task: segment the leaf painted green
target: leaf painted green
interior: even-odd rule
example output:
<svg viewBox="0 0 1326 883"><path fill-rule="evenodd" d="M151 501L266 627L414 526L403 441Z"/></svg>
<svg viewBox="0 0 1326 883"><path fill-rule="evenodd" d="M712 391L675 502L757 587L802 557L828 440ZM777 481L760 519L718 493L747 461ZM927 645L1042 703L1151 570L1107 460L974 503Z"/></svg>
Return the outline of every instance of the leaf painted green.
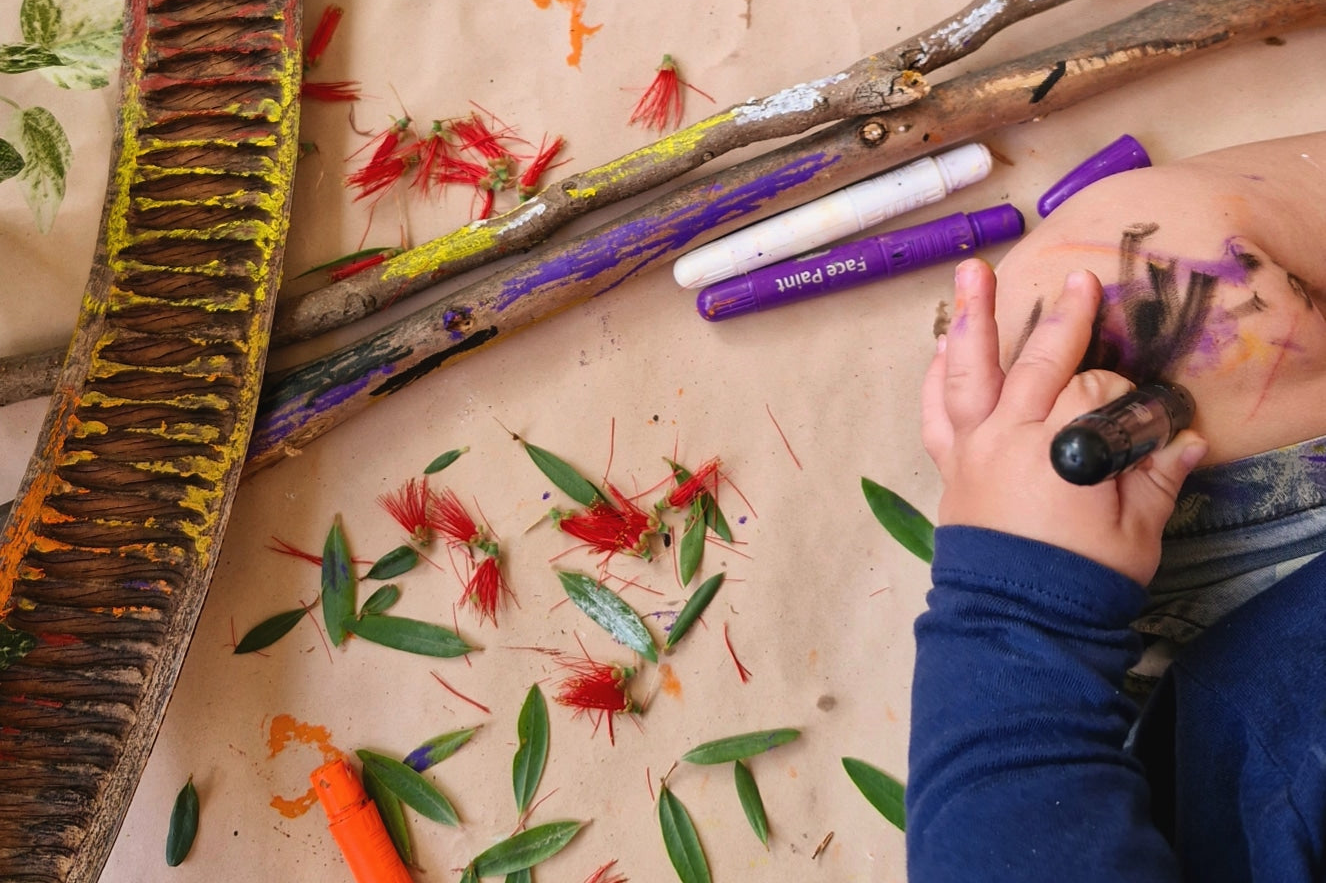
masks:
<svg viewBox="0 0 1326 883"><path fill-rule="evenodd" d="M386 580L403 574L414 568L419 560L418 550L409 545L401 545L382 556L372 566L364 578L378 580Z"/></svg>
<svg viewBox="0 0 1326 883"><path fill-rule="evenodd" d="M422 772L448 758L467 742L477 732L478 726L446 733L432 738L415 749L403 760L405 764L418 772Z"/></svg>
<svg viewBox="0 0 1326 883"><path fill-rule="evenodd" d="M399 586L392 584L386 584L374 591L361 607L358 616L375 615L384 613L397 603L401 594Z"/></svg>
<svg viewBox="0 0 1326 883"><path fill-rule="evenodd" d="M356 611L356 579L352 569L353 564L339 513L334 519L324 544L321 569L321 596L326 630L333 645L339 646L345 639L347 622L353 619Z"/></svg>
<svg viewBox="0 0 1326 883"><path fill-rule="evenodd" d="M0 671L4 670L27 654L36 647L37 643L35 636L15 628L0 620Z"/></svg>
<svg viewBox="0 0 1326 883"><path fill-rule="evenodd" d="M709 605L725 578L725 573L720 572L702 583L692 594L679 613L668 634L664 648L670 648L682 638Z"/></svg>
<svg viewBox="0 0 1326 883"><path fill-rule="evenodd" d="M21 171L24 165L23 158L8 141L0 139L0 182L13 177Z"/></svg>
<svg viewBox="0 0 1326 883"><path fill-rule="evenodd" d="M529 867L507 874L505 878L505 883L532 883L532 871Z"/></svg>
<svg viewBox="0 0 1326 883"><path fill-rule="evenodd" d="M665 785L660 789L659 802L659 820L665 846L672 864L682 883L710 883L711 877L705 856L692 820L686 809Z"/></svg>
<svg viewBox="0 0 1326 883"><path fill-rule="evenodd" d="M105 87L118 69L122 40L123 10L122 5L102 0L25 0L19 14L25 40L41 45L58 57L58 64L42 68L41 75L59 87L70 89L93 89Z"/></svg>
<svg viewBox="0 0 1326 883"><path fill-rule="evenodd" d="M900 782L881 770L859 759L848 757L842 757L842 764L848 775L867 800L891 823L902 831L906 830L905 806L904 802L905 786Z"/></svg>
<svg viewBox="0 0 1326 883"><path fill-rule="evenodd" d="M413 863L412 845L409 830L401 800L386 787L369 767L365 765L362 777L365 791L375 804L399 857L408 865Z"/></svg>
<svg viewBox="0 0 1326 883"><path fill-rule="evenodd" d="M749 768L744 761L738 760L734 762L734 778L736 788L743 811L752 829L763 844L768 847L768 822L761 795Z"/></svg>
<svg viewBox="0 0 1326 883"><path fill-rule="evenodd" d="M0 73L16 74L62 64L60 57L42 46L29 43L0 44Z"/></svg>
<svg viewBox="0 0 1326 883"><path fill-rule="evenodd" d="M448 451L440 455L433 460L424 468L423 473L426 475L434 474L443 470L451 465L461 456L469 451L468 446Z"/></svg>
<svg viewBox="0 0 1326 883"><path fill-rule="evenodd" d="M200 808L199 797L191 776L177 796L170 815L166 846L166 861L169 866L174 867L180 865L188 855L196 837L199 822Z"/></svg>
<svg viewBox="0 0 1326 883"><path fill-rule="evenodd" d="M35 107L22 110L11 117L7 139L14 144L24 159L24 167L14 178L21 186L23 194L40 232L49 232L65 194L67 173L72 157L72 149L62 127L56 118L45 108Z"/></svg>
<svg viewBox="0 0 1326 883"><path fill-rule="evenodd" d="M513 760L513 787L518 814L523 814L536 793L546 763L549 747L549 721L546 701L537 683L529 689L518 717L517 725L518 747Z"/></svg>
<svg viewBox="0 0 1326 883"><path fill-rule="evenodd" d="M478 877L499 876L532 867L556 854L567 845L583 826L582 822L569 820L548 823L524 830L498 843L479 854L471 863Z"/></svg>
<svg viewBox="0 0 1326 883"><path fill-rule="evenodd" d="M704 550L707 528L702 501L698 497L692 502L690 514L687 519L679 550L679 574L682 585L685 586L689 584L700 564Z"/></svg>
<svg viewBox="0 0 1326 883"><path fill-rule="evenodd" d="M270 646L293 629L306 614L306 610L302 608L275 614L252 628L239 640L233 651L236 655L249 653L261 650Z"/></svg>
<svg viewBox="0 0 1326 883"><path fill-rule="evenodd" d="M606 499L600 490L568 464L549 451L526 442L522 442L526 451L534 463L553 484L582 506L589 506L596 500Z"/></svg>
<svg viewBox="0 0 1326 883"><path fill-rule="evenodd" d="M351 617L345 624L348 631L364 639L381 645L416 654L444 658L461 656L476 649L468 644L453 631L435 624L408 618L376 614L369 614L357 619Z"/></svg>
<svg viewBox="0 0 1326 883"><path fill-rule="evenodd" d="M568 596L588 616L612 635L614 639L639 653L643 657L653 662L657 662L657 652L651 635L637 613L613 591L587 575L560 571L558 575Z"/></svg>
<svg viewBox="0 0 1326 883"><path fill-rule="evenodd" d="M689 763L706 765L729 762L750 757L791 742L799 737L801 731L790 728L782 728L747 733L719 739L704 743L683 754L681 759Z"/></svg>
<svg viewBox="0 0 1326 883"><path fill-rule="evenodd" d="M453 826L459 825L459 818L450 802L433 783L400 761L365 749L360 749L355 752L366 769L388 790L408 806L427 818L438 823Z"/></svg>
<svg viewBox="0 0 1326 883"><path fill-rule="evenodd" d="M934 527L926 517L900 496L863 476L861 480L863 493L871 510L882 525L905 548L927 563L932 562L934 550Z"/></svg>

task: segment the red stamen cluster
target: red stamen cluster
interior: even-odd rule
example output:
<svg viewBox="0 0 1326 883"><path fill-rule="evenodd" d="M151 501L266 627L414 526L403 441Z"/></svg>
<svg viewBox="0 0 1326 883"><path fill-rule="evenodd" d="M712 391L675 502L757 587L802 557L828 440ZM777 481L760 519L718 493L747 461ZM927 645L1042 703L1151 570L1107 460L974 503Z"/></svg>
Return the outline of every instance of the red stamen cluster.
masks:
<svg viewBox="0 0 1326 883"><path fill-rule="evenodd" d="M344 14L344 10L339 5L330 5L324 9L317 25L304 50L303 63L306 72L314 68L318 63L328 47ZM359 82L353 81L313 82L305 81L301 83L301 97L313 100L328 102L338 102L355 101L359 99Z"/></svg>
<svg viewBox="0 0 1326 883"><path fill-rule="evenodd" d="M629 120L629 124L642 123L644 127L662 132L670 127L674 128L681 123L683 112L683 86L696 92L712 102L714 98L679 77L676 64L671 55L665 54L654 79L636 105Z"/></svg>
<svg viewBox="0 0 1326 883"><path fill-rule="evenodd" d="M554 511L552 515L557 528L583 541L596 551L610 555L621 552L648 560L652 559L651 538L659 530L660 522L658 518L647 513L609 483L606 487L616 503L597 498L587 509L570 513Z"/></svg>
<svg viewBox="0 0 1326 883"><path fill-rule="evenodd" d="M427 480L411 479L395 491L382 494L377 498L379 503L408 534L411 540L421 546L431 545L434 534L433 518L437 494L428 488Z"/></svg>
<svg viewBox="0 0 1326 883"><path fill-rule="evenodd" d="M688 478L679 484L659 505L678 509L687 507L701 494L716 495L718 484L722 477L720 471L720 462L717 457L706 462Z"/></svg>
<svg viewBox="0 0 1326 883"><path fill-rule="evenodd" d="M518 194L522 201L532 198L539 191L539 182L546 171L552 167L552 161L560 152L566 142L559 136L550 144L546 144L546 138L541 144L540 150L535 158L520 176Z"/></svg>
<svg viewBox="0 0 1326 883"><path fill-rule="evenodd" d="M634 668L601 663L588 658L557 653L559 665L573 672L558 684L555 702L575 709L574 717L584 713L593 719L595 733L606 718L610 744L615 744L613 714L635 712L636 707L628 692L629 681L635 674Z"/></svg>

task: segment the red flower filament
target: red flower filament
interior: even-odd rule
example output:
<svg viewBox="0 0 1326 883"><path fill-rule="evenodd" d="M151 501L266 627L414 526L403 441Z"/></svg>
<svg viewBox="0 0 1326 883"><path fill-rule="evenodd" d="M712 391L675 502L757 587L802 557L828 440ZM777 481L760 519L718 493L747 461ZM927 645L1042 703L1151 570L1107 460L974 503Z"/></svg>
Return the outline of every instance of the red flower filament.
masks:
<svg viewBox="0 0 1326 883"><path fill-rule="evenodd" d="M679 509L688 506L702 494L716 495L717 485L721 478L720 470L720 462L718 458L713 458L706 462L688 478L679 484L665 499L666 506Z"/></svg>
<svg viewBox="0 0 1326 883"><path fill-rule="evenodd" d="M648 560L652 559L651 537L658 530L659 522L637 506L609 483L606 487L616 501L616 505L602 499L595 500L587 509L569 514L554 511L553 516L556 526L564 532L583 541L595 550L609 555L622 552Z"/></svg>
<svg viewBox="0 0 1326 883"><path fill-rule="evenodd" d="M489 160L512 160L514 155L499 141L502 136L493 133L477 114L471 113L468 118L454 120L451 124L451 129L459 139L461 148L474 151Z"/></svg>
<svg viewBox="0 0 1326 883"><path fill-rule="evenodd" d="M584 882L586 883L628 883L628 879L623 875L616 873L608 876L616 862L615 858L600 867Z"/></svg>
<svg viewBox="0 0 1326 883"><path fill-rule="evenodd" d="M386 248L377 253L360 258L332 268L328 272L329 281L340 281L355 275L374 266L380 265L390 258L400 254L402 250L398 248Z"/></svg>
<svg viewBox="0 0 1326 883"><path fill-rule="evenodd" d="M486 554L475 569L464 591L461 602L471 604L478 612L480 624L485 619L490 619L495 627L497 626L496 613L502 592L508 590L500 571L497 546L493 544L487 544L492 554Z"/></svg>
<svg viewBox="0 0 1326 883"><path fill-rule="evenodd" d="M373 194L386 191L404 176L413 164L415 159L408 149L400 149L403 142L409 136L411 119L406 117L397 120L390 128L381 133L359 150L353 156L376 144L373 154L365 165L348 176L347 182L350 186L359 190L356 201Z"/></svg>
<svg viewBox="0 0 1326 883"><path fill-rule="evenodd" d="M344 14L343 8L334 4L326 7L323 11L317 25L304 50L304 65L306 69L311 68L317 64L329 45Z"/></svg>
<svg viewBox="0 0 1326 883"><path fill-rule="evenodd" d="M438 177L442 171L453 158L451 147L447 139L445 129L441 121L434 120L429 134L415 142L412 152L416 158L416 168L414 184L421 192L428 194L434 184L439 183Z"/></svg>
<svg viewBox="0 0 1326 883"><path fill-rule="evenodd" d="M519 177L519 184L518 193L521 199L525 200L534 196L539 191L539 182L544 173L551 167L552 161L562 149L565 143L564 137L558 136L552 143L545 146L541 142L541 149L535 158Z"/></svg>
<svg viewBox="0 0 1326 883"><path fill-rule="evenodd" d="M583 713L593 717L595 733L606 717L610 744L615 744L612 715L619 713L629 713L635 710L635 706L627 691L629 681L635 672L633 668L602 663L586 658L560 657L560 662L574 673L559 683L555 701L562 705L576 709L574 717Z"/></svg>
<svg viewBox="0 0 1326 883"><path fill-rule="evenodd" d="M349 102L359 100L359 81L342 81L318 82L302 81L301 86L301 97L306 99L325 102Z"/></svg>
<svg viewBox="0 0 1326 883"><path fill-rule="evenodd" d="M430 527L442 535L447 543L456 548L473 546L483 542L484 534L466 510L455 493L449 489L445 489L441 492L430 494L427 519Z"/></svg>
<svg viewBox="0 0 1326 883"><path fill-rule="evenodd" d="M682 87L689 88L713 102L712 97L681 79L678 73L676 64L671 55L665 54L655 77L635 107L628 124L642 123L646 128L656 129L661 132L671 126L675 128L681 121L683 112L683 100Z"/></svg>
<svg viewBox="0 0 1326 883"><path fill-rule="evenodd" d="M383 494L378 497L378 502L409 535L411 540L421 546L427 546L433 539L434 524L432 518L435 507L433 502L438 496L429 490L426 479L422 480L411 478L401 487L393 492Z"/></svg>

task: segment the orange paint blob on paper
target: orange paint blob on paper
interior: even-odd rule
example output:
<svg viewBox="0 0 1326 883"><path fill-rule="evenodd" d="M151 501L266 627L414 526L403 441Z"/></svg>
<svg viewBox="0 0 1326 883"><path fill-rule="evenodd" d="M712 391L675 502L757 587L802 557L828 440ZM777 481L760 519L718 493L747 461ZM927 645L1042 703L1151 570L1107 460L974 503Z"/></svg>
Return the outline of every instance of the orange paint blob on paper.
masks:
<svg viewBox="0 0 1326 883"><path fill-rule="evenodd" d="M585 38L593 35L602 28L602 24L594 25L586 25L583 18L587 0L557 0L558 4L568 8L570 15L569 33L571 49L566 59L568 66L579 67ZM549 9L552 0L534 0L535 5L541 9Z"/></svg>
<svg viewBox="0 0 1326 883"><path fill-rule="evenodd" d="M300 721L288 714L279 714L272 719L267 740L269 758L275 758L292 744L309 746L317 749L322 760L315 766L343 757L344 753L332 744L330 731L325 727ZM315 789L310 785L306 792L294 797L289 797L273 794L269 804L286 818L297 818L308 812L318 801Z"/></svg>
<svg viewBox="0 0 1326 883"><path fill-rule="evenodd" d="M661 688L663 692L672 697L678 699L682 699L683 688L681 683L675 674L671 666L667 664L661 664L659 667L659 673L661 680Z"/></svg>

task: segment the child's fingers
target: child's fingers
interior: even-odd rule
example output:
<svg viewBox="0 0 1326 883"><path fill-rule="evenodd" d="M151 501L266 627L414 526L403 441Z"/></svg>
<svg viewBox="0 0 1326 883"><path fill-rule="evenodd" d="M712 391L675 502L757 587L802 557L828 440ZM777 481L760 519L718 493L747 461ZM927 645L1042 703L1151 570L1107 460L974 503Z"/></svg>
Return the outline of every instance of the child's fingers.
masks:
<svg viewBox="0 0 1326 883"><path fill-rule="evenodd" d="M1103 369L1092 369L1072 376L1056 400L1045 420L1046 427L1056 433L1074 419L1100 408L1133 390L1136 386L1122 375Z"/></svg>
<svg viewBox="0 0 1326 883"><path fill-rule="evenodd" d="M955 315L949 327L945 382L945 405L954 433L961 435L973 429L988 417L998 402L1004 375L999 365L998 338L994 316L995 276L989 265L978 259L969 259L959 264L955 271Z"/></svg>
<svg viewBox="0 0 1326 883"><path fill-rule="evenodd" d="M1158 535L1171 514L1181 486L1188 475L1208 450L1207 441L1189 428L1181 432L1165 447L1155 452L1135 468L1118 477L1121 507L1121 520L1135 524L1139 530L1148 535Z"/></svg>
<svg viewBox="0 0 1326 883"><path fill-rule="evenodd" d="M947 368L946 351L947 339L945 335L936 340L936 351L923 379L921 394L921 435L923 446L936 465L952 446L953 430L945 404L945 388Z"/></svg>
<svg viewBox="0 0 1326 883"><path fill-rule="evenodd" d="M1062 294L1032 332L1006 377L1000 402L1001 409L1006 407L1017 420L1044 421L1072 377L1088 346L1102 293L1098 279L1087 271L1076 271L1067 277Z"/></svg>

